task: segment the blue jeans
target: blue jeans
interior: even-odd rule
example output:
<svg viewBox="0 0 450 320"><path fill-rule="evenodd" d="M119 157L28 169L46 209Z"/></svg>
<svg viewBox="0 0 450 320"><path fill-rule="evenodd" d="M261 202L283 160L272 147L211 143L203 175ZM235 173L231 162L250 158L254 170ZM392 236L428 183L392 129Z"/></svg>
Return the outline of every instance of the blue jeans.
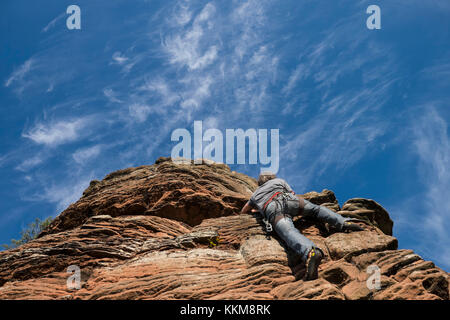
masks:
<svg viewBox="0 0 450 320"><path fill-rule="evenodd" d="M300 231L293 225L292 217L300 214L298 199L286 199L286 197L277 197L266 207L266 214L271 222L272 222L277 215L282 214L284 215L273 227L275 231L286 244L290 248L300 255L304 262L305 260L306 262L308 254L312 248L317 248L320 250L313 242L300 233ZM304 199L304 208L302 212L302 216L315 218L321 221L326 222L340 230L341 230L345 221L349 220L349 218L345 218L331 210L325 207L314 204L309 201Z"/></svg>

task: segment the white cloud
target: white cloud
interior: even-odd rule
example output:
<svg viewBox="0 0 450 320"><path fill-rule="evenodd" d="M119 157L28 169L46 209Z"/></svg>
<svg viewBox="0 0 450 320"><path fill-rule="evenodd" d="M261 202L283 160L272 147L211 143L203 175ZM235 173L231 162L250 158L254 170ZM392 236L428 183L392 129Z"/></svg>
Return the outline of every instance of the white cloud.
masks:
<svg viewBox="0 0 450 320"><path fill-rule="evenodd" d="M260 33L262 27L266 26L265 5L266 1L260 0L251 0L243 2L239 2L240 6L234 9L230 16L230 20L233 26L240 31L240 36L235 39L234 52L241 61L243 57L255 47L259 45L262 40L264 35Z"/></svg>
<svg viewBox="0 0 450 320"><path fill-rule="evenodd" d="M157 93L160 99L159 107L162 109L167 106L171 106L175 103L180 99L180 94L173 92L166 81L160 78L156 79L152 79L152 81L146 81L145 84L139 87L137 91L142 91L146 92Z"/></svg>
<svg viewBox="0 0 450 320"><path fill-rule="evenodd" d="M200 22L207 21L215 12L215 6L210 3L209 3L205 5L205 6L199 14L195 19L194 23L198 23Z"/></svg>
<svg viewBox="0 0 450 320"><path fill-rule="evenodd" d="M122 103L122 101L116 97L116 93L112 89L108 88L106 89L104 89L103 92L104 96L107 97L110 102L118 103Z"/></svg>
<svg viewBox="0 0 450 320"><path fill-rule="evenodd" d="M58 211L61 211L65 209L72 203L76 202L81 196L84 190L88 187L91 180L94 179L92 173L91 175L78 180L72 178L70 184L54 184L49 187L44 185L43 193L36 196L37 198L51 203L55 203Z"/></svg>
<svg viewBox="0 0 450 320"><path fill-rule="evenodd" d="M249 109L256 110L269 106L271 97L269 87L275 83L280 57L274 54L275 49L262 41L264 37L265 5L258 1L251 0L246 2L224 15L213 4L209 3L203 7L200 13L191 18L192 24L174 24L169 21L176 21L180 11L176 11L168 20L169 24L162 36L162 48L167 57L170 64L169 73L177 72L177 80L163 79L164 86L159 86L158 91L165 96L169 96L164 92L168 83L176 94L172 94L171 105L178 106L185 112L189 112L185 119L187 120L197 113L203 111L205 106L213 102L211 98L217 98L217 94L227 93L221 104L229 110L227 120L231 121L242 117L242 113ZM189 8L187 1L183 9L187 12L194 12L197 10ZM162 106L167 105L164 98L158 105ZM155 90L157 86L153 83L148 88ZM230 40L225 46L224 41Z"/></svg>
<svg viewBox="0 0 450 320"><path fill-rule="evenodd" d="M447 62L440 61L440 62L435 64L435 65L428 67L423 70L422 71L423 75L429 79L433 80L437 82L437 84L442 86L447 85L447 87L450 83L450 63L445 63Z"/></svg>
<svg viewBox="0 0 450 320"><path fill-rule="evenodd" d="M415 121L414 130L415 137L414 144L417 153L420 159L419 172L423 181L428 188L425 199L428 210L424 215L426 217L425 224L425 228L431 228L440 239L450 240L448 231L450 227L450 198L443 196L443 192L450 190L450 139L447 130L448 124L438 113L434 107L426 106L427 111L419 121Z"/></svg>
<svg viewBox="0 0 450 320"><path fill-rule="evenodd" d="M146 55L144 51L144 53L134 54L133 56L132 52L134 48L132 47L127 50L127 56L123 53L119 51L114 52L112 56L112 61L108 64L112 65L116 65L121 67L121 71L126 74L130 72L136 64L143 60Z"/></svg>
<svg viewBox="0 0 450 320"><path fill-rule="evenodd" d="M211 128L214 129L218 128L219 123L219 119L216 117L212 116L207 118L203 121L203 129L206 130Z"/></svg>
<svg viewBox="0 0 450 320"><path fill-rule="evenodd" d="M202 40L209 42L208 39L204 39L204 30L210 28L209 20L215 11L215 7L209 2L196 17L191 28L184 32L166 38L163 44L165 49L170 57L170 62L173 64L187 65L190 70L202 69L215 61L218 56L218 46L213 44L214 45L206 46L200 44Z"/></svg>
<svg viewBox="0 0 450 320"><path fill-rule="evenodd" d="M26 74L32 70L35 64L35 59L31 58L26 61L18 68L13 72L5 83L5 86L8 87L14 82L23 80Z"/></svg>
<svg viewBox="0 0 450 320"><path fill-rule="evenodd" d="M79 59L76 57L67 58L67 47L63 46L62 51L55 50L52 46L46 50L39 51L26 61L22 65L15 69L4 83L5 87L10 88L14 93L20 97L24 97L24 94L30 94L29 97L36 96L43 92L52 92L60 85L71 80L80 70L74 66L77 62L72 62L67 66L69 59Z"/></svg>
<svg viewBox="0 0 450 320"><path fill-rule="evenodd" d="M82 130L87 126L88 122L87 118L77 118L79 119L64 121L66 120L62 120L55 123L46 124L42 123L37 124L26 132L22 133L22 136L31 140L38 144L43 144L49 146L55 146L69 142L74 141L80 138Z"/></svg>
<svg viewBox="0 0 450 320"><path fill-rule="evenodd" d="M402 234L414 234L413 240L414 250L427 259L431 259L442 267L450 267L450 260L448 244L450 243L450 236L448 231L450 227L450 198L445 195L450 188L450 139L448 129L448 123L438 111L436 106L430 103L428 104L408 109L408 115L410 116L411 130L407 130L401 142L411 143L411 154L405 154L405 159L414 159L417 163L417 169L418 177L415 183L418 187L416 193L405 199L399 199L392 207L390 212L397 226L397 232L401 231Z"/></svg>
<svg viewBox="0 0 450 320"><path fill-rule="evenodd" d="M112 54L113 63L115 64L122 65L127 61L130 60L120 52L114 52L113 56Z"/></svg>
<svg viewBox="0 0 450 320"><path fill-rule="evenodd" d="M187 65L189 69L193 70L200 69L210 64L217 58L218 48L214 45L207 49L207 51L202 55L199 51L198 43L202 34L199 30L194 30L187 34L185 38L178 36L174 38L166 40L165 45L166 49L171 56L171 63L179 63L185 65Z"/></svg>
<svg viewBox="0 0 450 320"><path fill-rule="evenodd" d="M40 31L44 33L46 32L50 29L54 27L59 20L63 19L66 15L66 13L62 13L59 15L47 24L47 25Z"/></svg>
<svg viewBox="0 0 450 320"><path fill-rule="evenodd" d="M54 84L52 83L50 83L46 91L48 93L53 91L54 89Z"/></svg>
<svg viewBox="0 0 450 320"><path fill-rule="evenodd" d="M91 147L79 149L74 152L72 156L75 162L82 165L89 161L90 160L97 157L100 153L102 150L102 146L100 145L96 145Z"/></svg>
<svg viewBox="0 0 450 320"><path fill-rule="evenodd" d="M264 45L253 48L254 52L247 61L240 61L236 58L233 67L234 73L232 76L237 78L234 82L239 84L235 91L235 99L240 105L242 109L261 110L270 104L270 94L266 93L268 89L275 81L278 68L279 57L274 54L271 49ZM243 74L244 78L240 75Z"/></svg>
<svg viewBox="0 0 450 320"><path fill-rule="evenodd" d="M294 87L297 81L300 80L303 73L303 65L301 64L299 64L294 70L290 76L289 75L288 83L283 87L282 92L285 94L289 94Z"/></svg>
<svg viewBox="0 0 450 320"><path fill-rule="evenodd" d="M183 26L190 22L192 17L192 13L186 5L181 4L174 16L174 19L178 25Z"/></svg>
<svg viewBox="0 0 450 320"><path fill-rule="evenodd" d="M30 158L26 159L19 164L19 165L15 167L16 170L23 171L27 171L32 168L42 163L43 163L43 158L41 155L37 155Z"/></svg>
<svg viewBox="0 0 450 320"><path fill-rule="evenodd" d="M151 107L147 105L135 103L129 106L129 113L132 118L137 122L142 123L140 122L145 122L152 111Z"/></svg>
<svg viewBox="0 0 450 320"><path fill-rule="evenodd" d="M284 134L285 141L280 148L280 157L293 165L288 165L284 169L288 172L290 167L295 167L302 182L302 187L306 187L314 179L319 177L331 168L342 171L349 168L363 158L368 151L376 151L379 146L378 139L384 135L391 125L383 115L376 115L376 111L386 103L391 82L387 79L376 87L355 92L347 91L341 94L327 98L321 107L316 109L316 113L307 115L308 120L299 126L297 130Z"/></svg>
<svg viewBox="0 0 450 320"><path fill-rule="evenodd" d="M180 106L185 109L197 109L201 108L203 101L210 96L210 88L213 83L212 77L207 76L206 78L196 77L187 77L184 81L192 84L194 89L190 90L186 90L183 94L183 101Z"/></svg>

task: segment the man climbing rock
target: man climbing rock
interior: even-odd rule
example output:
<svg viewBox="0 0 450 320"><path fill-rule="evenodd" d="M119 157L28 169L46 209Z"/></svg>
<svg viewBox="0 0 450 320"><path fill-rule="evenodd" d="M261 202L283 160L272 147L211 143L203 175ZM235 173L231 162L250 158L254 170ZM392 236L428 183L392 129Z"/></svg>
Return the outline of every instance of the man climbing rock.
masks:
<svg viewBox="0 0 450 320"><path fill-rule="evenodd" d="M259 176L258 183L258 187L249 200L242 209L240 213L260 212L269 230L273 227L275 231L286 244L293 250L300 255L306 266L305 280L312 280L318 278L318 267L322 259L324 254L320 248L316 246L313 242L300 233L293 223L292 218L296 216L312 217L327 223L331 226L342 232L349 231L359 231L364 230L359 225L349 222L350 218L345 218L331 210L325 207L314 204L307 200L295 194L287 183L283 180L270 173L264 173Z"/></svg>

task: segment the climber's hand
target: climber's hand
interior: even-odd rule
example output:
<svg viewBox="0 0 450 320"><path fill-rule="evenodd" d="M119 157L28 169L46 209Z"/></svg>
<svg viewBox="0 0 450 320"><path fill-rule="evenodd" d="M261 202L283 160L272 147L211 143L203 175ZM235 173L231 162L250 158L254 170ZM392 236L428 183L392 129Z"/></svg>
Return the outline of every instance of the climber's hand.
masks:
<svg viewBox="0 0 450 320"><path fill-rule="evenodd" d="M353 223L346 221L343 226L342 228L342 232L358 231L362 231L365 229L357 224Z"/></svg>
<svg viewBox="0 0 450 320"><path fill-rule="evenodd" d="M258 213L259 211L257 209L253 208L251 210L252 213Z"/></svg>
<svg viewBox="0 0 450 320"><path fill-rule="evenodd" d="M241 214L249 213L252 209L252 205L251 207L250 202L247 202L242 209L240 213Z"/></svg>

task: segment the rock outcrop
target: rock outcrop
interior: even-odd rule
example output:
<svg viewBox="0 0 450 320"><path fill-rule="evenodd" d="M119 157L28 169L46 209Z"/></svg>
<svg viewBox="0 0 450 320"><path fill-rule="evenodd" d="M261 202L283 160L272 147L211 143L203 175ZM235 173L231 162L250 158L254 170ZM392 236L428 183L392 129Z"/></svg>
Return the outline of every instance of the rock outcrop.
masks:
<svg viewBox="0 0 450 320"><path fill-rule="evenodd" d="M449 300L449 275L429 261L425 261L411 250L397 250L397 240L392 235L393 223L385 209L374 200L358 198L348 200L341 207L332 191L310 192L302 196L313 202L330 208L345 216L359 218L366 231L349 233L336 233L329 226L303 218L293 220L298 229L322 248L326 255L319 269L319 279L303 282L304 268L298 257L275 236L266 238L259 215L237 215L257 185L255 179L230 170L228 166L209 162L199 165L174 163L168 158L159 158L154 165L120 170L107 175L102 181L92 181L79 200L62 212L38 238L16 249L0 252L0 299L444 299ZM69 265L80 267L80 289L74 289L67 285ZM368 285L373 268L379 270L379 288Z"/></svg>

